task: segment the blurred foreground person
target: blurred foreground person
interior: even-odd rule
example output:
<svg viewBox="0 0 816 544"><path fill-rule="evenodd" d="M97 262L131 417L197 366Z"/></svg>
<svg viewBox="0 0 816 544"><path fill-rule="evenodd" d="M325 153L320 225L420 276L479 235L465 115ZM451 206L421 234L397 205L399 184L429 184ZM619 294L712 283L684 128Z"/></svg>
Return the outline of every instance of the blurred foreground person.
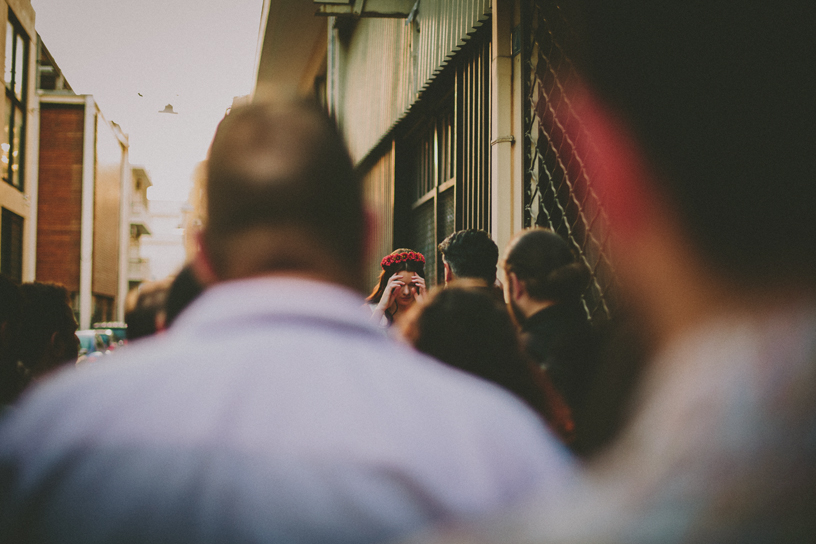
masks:
<svg viewBox="0 0 816 544"><path fill-rule="evenodd" d="M216 131L208 162L207 184L208 220L196 266L215 280L164 333L112 354L109 364L58 377L35 391L0 428L0 540L18 542L374 542L400 536L435 521L480 515L543 487L557 494L571 470L559 447L527 405L502 389L442 365L382 335L363 303L362 283L367 226L360 185L335 126L317 106L301 103L254 104L232 110Z"/></svg>
<svg viewBox="0 0 816 544"><path fill-rule="evenodd" d="M582 479L557 508L535 501L468 531L454 531L431 541L462 542L816 542L816 178L815 37L816 11L810 3L749 1L671 2L624 1L591 3L583 14L586 87L567 89L594 146L581 151L608 216L612 262L623 294L648 326L655 350L641 382L634 417L617 441L595 460Z"/></svg>
<svg viewBox="0 0 816 544"><path fill-rule="evenodd" d="M522 352L516 329L505 308L492 296L492 287L479 280L456 280L433 292L427 300L413 308L403 328L403 335L415 348L445 363L500 385L517 395L535 409L566 444L572 440L574 427L569 409L561 396L550 382L546 373L534 367Z"/></svg>
<svg viewBox="0 0 816 544"><path fill-rule="evenodd" d="M71 305L67 289L63 285L36 282L22 284L20 287L23 298L23 308L18 340L17 352L24 371L26 382L36 381L64 365L75 363L79 353L79 340L76 335L77 325Z"/></svg>

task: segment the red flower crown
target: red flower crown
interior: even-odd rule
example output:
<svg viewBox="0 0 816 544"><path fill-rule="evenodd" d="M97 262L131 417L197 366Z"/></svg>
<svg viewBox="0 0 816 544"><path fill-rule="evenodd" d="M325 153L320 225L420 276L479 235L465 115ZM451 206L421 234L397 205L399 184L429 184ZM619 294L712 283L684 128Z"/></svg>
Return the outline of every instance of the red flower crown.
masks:
<svg viewBox="0 0 816 544"><path fill-rule="evenodd" d="M425 258L421 253L413 251L395 254L391 254L384 257L381 262L381 266L384 270L389 266L399 263L411 261L425 263Z"/></svg>

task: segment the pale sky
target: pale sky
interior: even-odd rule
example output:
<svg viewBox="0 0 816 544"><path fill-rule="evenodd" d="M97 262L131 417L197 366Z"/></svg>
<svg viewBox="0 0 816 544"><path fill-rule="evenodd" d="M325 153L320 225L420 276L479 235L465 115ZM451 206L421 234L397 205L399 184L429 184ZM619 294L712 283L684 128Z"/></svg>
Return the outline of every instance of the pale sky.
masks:
<svg viewBox="0 0 816 544"><path fill-rule="evenodd" d="M155 199L184 200L188 197L194 166L205 158L214 130L235 96L248 95L252 90L262 0L30 0L36 12L35 27L75 92L93 95L106 119L118 123L129 137L131 165L146 167L154 186L150 196ZM159 114L166 104L172 104L178 115Z"/></svg>

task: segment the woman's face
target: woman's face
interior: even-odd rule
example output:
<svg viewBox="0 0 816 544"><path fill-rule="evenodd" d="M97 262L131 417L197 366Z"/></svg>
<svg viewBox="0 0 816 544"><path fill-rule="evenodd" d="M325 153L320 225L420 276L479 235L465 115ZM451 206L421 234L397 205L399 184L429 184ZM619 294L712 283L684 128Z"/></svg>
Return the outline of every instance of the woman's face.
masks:
<svg viewBox="0 0 816 544"><path fill-rule="evenodd" d="M406 270L394 273L404 284L396 291L395 300L399 308L403 310L411 306L415 301L418 287L412 282L416 273Z"/></svg>

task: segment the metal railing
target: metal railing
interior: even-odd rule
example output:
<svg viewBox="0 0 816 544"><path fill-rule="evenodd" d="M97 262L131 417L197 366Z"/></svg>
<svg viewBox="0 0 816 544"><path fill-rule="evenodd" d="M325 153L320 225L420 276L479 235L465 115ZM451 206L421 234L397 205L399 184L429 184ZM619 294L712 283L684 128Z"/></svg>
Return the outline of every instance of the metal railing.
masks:
<svg viewBox="0 0 816 544"><path fill-rule="evenodd" d="M584 296L585 307L591 319L605 320L610 317L612 303L613 273L609 257L609 242L604 211L592 187L592 174L580 156L576 140L587 136L564 90L575 71L567 52L574 36L557 3L549 0L531 0L525 5L528 10L521 29L524 90L526 103L524 115L524 156L525 166L524 193L524 226L541 226L550 228L569 241L575 251L591 271L591 282Z"/></svg>

